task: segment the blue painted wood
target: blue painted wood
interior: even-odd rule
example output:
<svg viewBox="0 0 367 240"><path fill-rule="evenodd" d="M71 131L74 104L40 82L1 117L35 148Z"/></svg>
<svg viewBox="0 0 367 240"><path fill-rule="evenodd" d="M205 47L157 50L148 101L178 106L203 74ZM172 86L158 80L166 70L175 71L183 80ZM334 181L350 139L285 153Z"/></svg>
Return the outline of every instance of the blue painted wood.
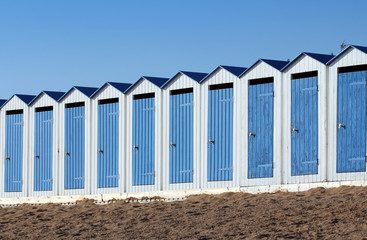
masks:
<svg viewBox="0 0 367 240"><path fill-rule="evenodd" d="M355 72L338 73L338 103L337 111L338 109L337 117L338 121L337 140L337 173L352 172L366 172L366 117L367 113L366 98L367 100L366 93L367 71L359 71Z"/></svg>
<svg viewBox="0 0 367 240"><path fill-rule="evenodd" d="M52 163L53 131L53 110L48 110L50 111L35 112L35 136L34 151L35 155L33 159L34 159L34 191L52 191Z"/></svg>
<svg viewBox="0 0 367 240"><path fill-rule="evenodd" d="M221 181L232 180L233 152L233 88L227 88L223 89L209 90L208 115L208 154L207 175L208 181Z"/></svg>
<svg viewBox="0 0 367 240"><path fill-rule="evenodd" d="M249 85L248 90L248 127L249 131L248 142L248 178L266 178L273 177L273 82L253 85Z"/></svg>
<svg viewBox="0 0 367 240"><path fill-rule="evenodd" d="M133 185L153 185L155 181L154 171L155 171L155 102L155 98L145 98L143 99L134 99L133 102L133 160L133 174L132 178Z"/></svg>
<svg viewBox="0 0 367 240"><path fill-rule="evenodd" d="M170 96L170 147L169 178L169 183L185 183L193 181L193 110L193 92L181 94L173 95Z"/></svg>
<svg viewBox="0 0 367 240"><path fill-rule="evenodd" d="M295 79L291 81L291 176L318 174L318 87L318 77L310 77L308 78Z"/></svg>
<svg viewBox="0 0 367 240"><path fill-rule="evenodd" d="M84 105L79 107L65 108L65 170L64 189L84 189L85 163L85 121L84 117L85 111Z"/></svg>
<svg viewBox="0 0 367 240"><path fill-rule="evenodd" d="M119 150L119 138L118 140L119 132L119 102L114 103L102 104L98 105L98 148L97 179L97 188L103 188L118 187L119 164L118 160Z"/></svg>
<svg viewBox="0 0 367 240"><path fill-rule="evenodd" d="M23 145L23 114L16 114L6 115L6 120L5 124L6 129L5 144L5 189L4 187L5 192L22 192L22 183Z"/></svg>

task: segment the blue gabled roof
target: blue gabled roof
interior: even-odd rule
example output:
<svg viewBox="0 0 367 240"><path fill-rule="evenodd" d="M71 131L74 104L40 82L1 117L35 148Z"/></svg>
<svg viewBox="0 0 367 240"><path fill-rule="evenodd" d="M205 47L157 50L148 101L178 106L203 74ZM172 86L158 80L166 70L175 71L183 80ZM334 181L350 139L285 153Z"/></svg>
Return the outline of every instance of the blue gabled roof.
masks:
<svg viewBox="0 0 367 240"><path fill-rule="evenodd" d="M334 56L335 55L327 54L312 53L308 52L302 52L302 53L298 55L295 59L290 62L280 70L283 71L284 71L296 61L302 56L308 56L326 65Z"/></svg>
<svg viewBox="0 0 367 240"><path fill-rule="evenodd" d="M163 85L168 81L169 81L169 78L152 77L149 76L144 76L142 77L156 85L157 87L162 88Z"/></svg>
<svg viewBox="0 0 367 240"><path fill-rule="evenodd" d="M34 95L30 95L18 94L13 95L16 96L20 99L26 104L29 105L36 96Z"/></svg>
<svg viewBox="0 0 367 240"><path fill-rule="evenodd" d="M199 83L200 83L200 81L204 79L208 74L206 73L196 72L184 71L180 71L176 74L170 79L163 84L165 85L162 85L162 88L166 87L169 83L179 75L182 74Z"/></svg>
<svg viewBox="0 0 367 240"><path fill-rule="evenodd" d="M325 64L329 61L335 56L333 55L322 54L314 53L304 52L304 54L305 54L324 64Z"/></svg>
<svg viewBox="0 0 367 240"><path fill-rule="evenodd" d="M289 63L289 61L276 60L266 59L259 59L262 61L268 64L278 70L279 70L279 71Z"/></svg>
<svg viewBox="0 0 367 240"><path fill-rule="evenodd" d="M95 91L96 92L98 89L99 88L89 87L75 86L73 87L61 97L60 97L58 101L60 102L63 99L73 90L75 89L79 91L89 98L91 98L91 97Z"/></svg>
<svg viewBox="0 0 367 240"><path fill-rule="evenodd" d="M66 92L54 91L43 91L43 92L56 101L58 101L65 93Z"/></svg>
<svg viewBox="0 0 367 240"><path fill-rule="evenodd" d="M343 50L338 54L332 58L332 59L327 62L327 65L329 65L336 59L349 49L352 48L358 49L359 50L367 54L367 47L354 45L350 45L347 47L343 49L345 50Z"/></svg>
<svg viewBox="0 0 367 240"><path fill-rule="evenodd" d="M238 77L245 71L246 71L247 68L243 67L229 66L221 65L219 66L225 69L233 74Z"/></svg>
<svg viewBox="0 0 367 240"><path fill-rule="evenodd" d="M243 72L244 72L248 69L245 67L227 66L223 65L219 65L215 70L210 73L204 78L199 82L202 83L207 79L219 69L224 69L237 77L241 76Z"/></svg>
<svg viewBox="0 0 367 240"><path fill-rule="evenodd" d="M6 99L0 99L0 108L8 101Z"/></svg>
<svg viewBox="0 0 367 240"><path fill-rule="evenodd" d="M353 47L367 54L367 47L363 46L351 45Z"/></svg>
<svg viewBox="0 0 367 240"><path fill-rule="evenodd" d="M93 93L91 97L94 97L98 93L107 85L109 85L115 88L119 91L123 93L125 93L125 91L130 88L132 84L128 83L111 82L106 82L105 84L96 91Z"/></svg>
<svg viewBox="0 0 367 240"><path fill-rule="evenodd" d="M162 88L165 84L167 82L171 79L167 78L153 77L151 77L147 76L143 76L140 78L128 88L126 89L124 93L126 93L128 92L143 79L147 80L155 85L160 88Z"/></svg>
<svg viewBox="0 0 367 240"><path fill-rule="evenodd" d="M90 98L93 94L95 92L99 89L98 88L90 87L74 86L74 88L78 90L88 97Z"/></svg>
<svg viewBox="0 0 367 240"><path fill-rule="evenodd" d="M200 81L204 79L208 74L208 73L195 72L185 71L179 71L183 74L194 80L199 83L200 83Z"/></svg>
<svg viewBox="0 0 367 240"><path fill-rule="evenodd" d="M259 59L252 65L243 72L239 77L241 78L243 76L252 69L260 62L263 62L278 70L278 71L282 71L280 70L290 62L288 61L277 60L265 59Z"/></svg>
<svg viewBox="0 0 367 240"><path fill-rule="evenodd" d="M125 83L111 82L110 82L106 82L117 89L121 92L123 93L133 84L129 83Z"/></svg>
<svg viewBox="0 0 367 240"><path fill-rule="evenodd" d="M29 104L29 105L35 102L43 93L47 95L53 99L53 100L58 101L63 95L64 97L65 92L55 91L43 91L35 97Z"/></svg>

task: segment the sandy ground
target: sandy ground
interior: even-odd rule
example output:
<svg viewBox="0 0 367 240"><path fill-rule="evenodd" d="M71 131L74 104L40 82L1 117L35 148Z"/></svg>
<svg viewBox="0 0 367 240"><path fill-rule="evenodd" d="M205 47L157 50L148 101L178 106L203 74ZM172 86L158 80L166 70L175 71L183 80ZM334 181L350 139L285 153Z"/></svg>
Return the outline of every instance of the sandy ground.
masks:
<svg viewBox="0 0 367 240"><path fill-rule="evenodd" d="M237 239L367 239L367 187L341 187L332 189L324 189L320 188L298 193L286 193L260 194L256 195L241 193L227 193L213 196L207 195L190 196L186 201L168 202L134 203L126 203L122 201L106 205L96 205L89 201L84 201L74 206L63 206L55 204L47 204L38 206L22 205L18 207L0 209L0 239L86 239L90 238L101 239L224 239L232 238Z"/></svg>

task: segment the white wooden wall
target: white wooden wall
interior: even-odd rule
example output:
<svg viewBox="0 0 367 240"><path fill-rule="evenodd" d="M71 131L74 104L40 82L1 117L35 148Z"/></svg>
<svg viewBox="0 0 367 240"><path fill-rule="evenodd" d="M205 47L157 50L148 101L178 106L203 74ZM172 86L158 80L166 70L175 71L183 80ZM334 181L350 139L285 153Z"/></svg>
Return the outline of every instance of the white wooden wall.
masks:
<svg viewBox="0 0 367 240"><path fill-rule="evenodd" d="M58 102L57 102L46 94L42 93L43 94L34 101L30 107L30 113L29 120L30 118L29 131L29 179L28 184L29 192L29 196L47 196L58 195L59 178L57 169L59 165L59 157L60 153L58 152L59 146L59 132L58 130L60 126L59 106ZM53 139L52 160L52 191L34 191L34 163L35 157L34 148L35 144L34 140L35 136L35 110L40 107L48 107L53 106L53 131L52 135Z"/></svg>
<svg viewBox="0 0 367 240"><path fill-rule="evenodd" d="M126 163L125 150L126 133L125 126L125 95L121 92L112 86L107 84L104 88L99 91L93 98L92 103L92 115L91 122L92 120L91 135L91 150L90 148L91 156L91 188L92 194L96 194L119 193L125 191L125 167ZM119 179L118 183L119 187L111 188L97 188L97 175L98 153L98 101L106 99L112 99L118 97L119 101L119 162L118 167L119 165L118 173L119 171Z"/></svg>
<svg viewBox="0 0 367 240"><path fill-rule="evenodd" d="M15 197L24 197L28 195L28 187L27 182L29 178L29 160L28 156L29 144L29 109L27 105L20 99L15 95L2 107L1 112L1 122L3 123L1 126L1 133L2 131L1 138L2 144L0 150L0 171L1 175L0 184L0 197L10 198ZM23 110L23 146L22 179L22 192L4 192L5 178L5 133L6 124L5 120L6 112L13 110Z"/></svg>
<svg viewBox="0 0 367 240"><path fill-rule="evenodd" d="M138 192L157 191L162 189L161 183L162 181L162 90L148 80L141 78L137 84L127 93L126 106L126 186L127 192ZM132 154L133 147L132 143L133 115L133 99L134 95L146 94L149 93L155 93L155 160L155 178L154 185L146 185L132 186Z"/></svg>
<svg viewBox="0 0 367 240"><path fill-rule="evenodd" d="M174 190L195 189L200 187L200 171L199 171L201 164L200 151L201 153L200 130L201 126L200 115L201 104L200 103L200 84L185 75L181 73L174 79L170 82L168 86L164 88L163 93L163 102L162 100L163 108L163 138L162 153L163 163L162 167L163 169L162 178L163 190ZM170 118L169 120L170 98L170 91L180 89L184 89L187 88L193 88L193 114L194 116L193 123L193 183L181 183L169 184L169 160L170 156L169 151L169 138L170 134L169 130Z"/></svg>
<svg viewBox="0 0 367 240"><path fill-rule="evenodd" d="M340 55L330 64L329 69L329 73L328 110L329 122L328 120L329 132L328 156L329 158L327 172L328 174L327 179L330 181L360 180L367 180L367 172L341 173L336 173L337 147L337 97L338 99L337 92L338 68L343 67L361 65L367 65L367 54L366 54L359 50L351 47L349 48Z"/></svg>
<svg viewBox="0 0 367 240"><path fill-rule="evenodd" d="M59 187L59 195L82 195L91 194L91 188L90 184L91 180L91 158L90 154L91 144L91 108L91 99L89 98L78 90L74 88L60 101L60 122L61 122L59 130L60 142L60 161L59 170L58 174L60 182ZM71 103L77 103L80 102L85 102L85 170L84 189L64 189L64 179L65 147L65 105Z"/></svg>
<svg viewBox="0 0 367 240"><path fill-rule="evenodd" d="M240 94L238 96L238 120L240 127L240 135L239 140L241 145L237 147L238 156L240 156L241 167L240 180L241 186L266 185L276 185L281 183L282 171L282 157L281 152L282 148L281 127L282 127L281 120L281 109L282 111L281 95L282 73L266 63L260 60L256 65L242 76L239 80L239 90ZM273 117L274 121L273 132L273 178L266 178L248 179L248 125L248 84L249 80L265 78L269 78L271 76L274 80L274 113Z"/></svg>
<svg viewBox="0 0 367 240"><path fill-rule="evenodd" d="M242 171L240 168L240 164L241 158L238 154L239 144L241 137L238 133L240 132L237 115L239 111L238 108L238 102L237 98L239 93L238 90L238 77L234 75L228 71L220 67L219 67L202 83L201 90L201 149L202 149L201 154L201 168L200 172L201 184L201 188L217 188L239 186L239 175ZM208 141L208 103L209 85L223 84L225 83L233 83L233 176L232 181L215 181L211 182L207 181L207 177Z"/></svg>
<svg viewBox="0 0 367 240"><path fill-rule="evenodd" d="M293 63L284 71L282 95L283 99L283 133L282 135L284 143L283 163L284 167L284 183L300 183L319 182L326 181L327 155L326 145L327 147L327 114L326 116L327 108L326 102L327 96L327 91L328 75L327 66L312 58L306 55L302 55L298 60ZM317 71L318 75L318 153L319 161L318 170L318 174L313 175L291 176L291 80L292 74L299 73L309 72L312 71Z"/></svg>

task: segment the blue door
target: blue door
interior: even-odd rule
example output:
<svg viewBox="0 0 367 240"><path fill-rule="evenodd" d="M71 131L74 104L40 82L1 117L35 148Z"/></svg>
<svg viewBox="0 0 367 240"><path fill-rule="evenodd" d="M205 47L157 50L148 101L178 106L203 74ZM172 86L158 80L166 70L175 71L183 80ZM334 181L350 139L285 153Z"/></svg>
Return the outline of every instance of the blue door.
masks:
<svg viewBox="0 0 367 240"><path fill-rule="evenodd" d="M169 182L172 183L185 183L193 181L193 110L193 93L187 93L172 95L170 97L170 143Z"/></svg>
<svg viewBox="0 0 367 240"><path fill-rule="evenodd" d="M209 89L208 116L208 164L207 175L208 181L221 181L232 180L233 145L233 88L225 88L221 89Z"/></svg>
<svg viewBox="0 0 367 240"><path fill-rule="evenodd" d="M309 77L291 80L291 176L318 174L318 86L318 79L316 75L315 77Z"/></svg>
<svg viewBox="0 0 367 240"><path fill-rule="evenodd" d="M249 132L248 141L248 178L266 178L273 177L273 82L268 82L256 84L250 84L248 88L248 128Z"/></svg>
<svg viewBox="0 0 367 240"><path fill-rule="evenodd" d="M118 140L119 132L119 105L118 101L113 103L101 104L98 105L98 148L97 179L97 183L98 188L118 187L118 182L119 166L118 162L119 156L119 138Z"/></svg>
<svg viewBox="0 0 367 240"><path fill-rule="evenodd" d="M15 112L6 115L6 120L5 152L5 192L22 192L22 180L23 148L23 113L13 111Z"/></svg>
<svg viewBox="0 0 367 240"><path fill-rule="evenodd" d="M350 172L366 172L366 116L367 112L366 101L366 87L367 71L358 71L356 72L338 73L338 98L337 117L338 121L337 140L337 173Z"/></svg>
<svg viewBox="0 0 367 240"><path fill-rule="evenodd" d="M64 189L84 189L85 160L85 124L84 113L85 111L84 106L79 106L75 107L65 108L65 176Z"/></svg>
<svg viewBox="0 0 367 240"><path fill-rule="evenodd" d="M149 98L135 99L133 101L133 165L133 185L154 185L155 157L155 100L153 96Z"/></svg>
<svg viewBox="0 0 367 240"><path fill-rule="evenodd" d="M54 111L50 110L45 111L35 112L35 140L34 150L35 154L34 159L34 191L52 191L52 164L53 132L53 112Z"/></svg>

